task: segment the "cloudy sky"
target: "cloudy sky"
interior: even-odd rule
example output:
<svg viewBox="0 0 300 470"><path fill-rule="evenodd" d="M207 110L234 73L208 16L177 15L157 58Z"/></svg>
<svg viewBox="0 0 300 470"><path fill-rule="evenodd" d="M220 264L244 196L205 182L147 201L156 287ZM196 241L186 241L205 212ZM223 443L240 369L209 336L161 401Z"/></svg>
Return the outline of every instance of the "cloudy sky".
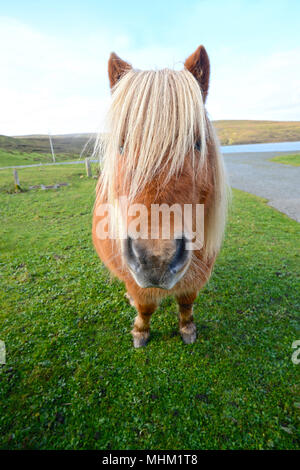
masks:
<svg viewBox="0 0 300 470"><path fill-rule="evenodd" d="M13 135L40 133L58 133L93 132L101 129L110 98L107 74L107 60L111 51L115 51L138 68L182 67L185 58L196 49L199 44L204 44L210 57L212 70L210 92L207 104L209 114L212 119L247 119L300 120L300 0L294 0L152 0L148 2L137 1L67 0L36 1L28 0L0 0L0 134Z"/></svg>

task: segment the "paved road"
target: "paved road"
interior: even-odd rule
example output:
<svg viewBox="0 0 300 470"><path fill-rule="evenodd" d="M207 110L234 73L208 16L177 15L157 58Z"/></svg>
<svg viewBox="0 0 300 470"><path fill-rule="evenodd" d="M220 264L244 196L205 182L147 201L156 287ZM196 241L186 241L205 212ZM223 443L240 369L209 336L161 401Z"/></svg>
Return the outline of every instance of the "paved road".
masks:
<svg viewBox="0 0 300 470"><path fill-rule="evenodd" d="M289 152L274 152L256 153L227 153L223 155L229 176L231 186L238 189L260 196L268 200L269 205L286 214L293 219L300 222L300 167L296 167L270 162L269 159L280 154L286 154Z"/></svg>

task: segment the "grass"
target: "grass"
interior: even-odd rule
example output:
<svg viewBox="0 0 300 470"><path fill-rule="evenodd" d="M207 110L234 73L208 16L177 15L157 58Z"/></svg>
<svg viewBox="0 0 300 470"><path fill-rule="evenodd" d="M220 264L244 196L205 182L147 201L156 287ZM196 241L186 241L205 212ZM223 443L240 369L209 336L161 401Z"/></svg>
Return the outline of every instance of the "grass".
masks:
<svg viewBox="0 0 300 470"><path fill-rule="evenodd" d="M296 242L299 236L299 224L267 206L261 199L236 190L226 240L210 282L200 294L195 305L195 318L199 334L195 345L185 346L178 335L176 305L173 299L166 299L153 317L151 341L145 349L133 350L130 332L135 313L124 299L124 286L110 276L96 256L91 241L91 222L95 180L85 178L83 165L27 169L19 172L22 185L68 181L70 186L48 191L35 190L12 194L11 172L0 171L1 230L0 297L0 339L6 342L8 364L0 366L0 449L299 449L297 412L299 404L296 376L297 366L291 362L292 342L299 338L298 316L300 304L298 283L299 255Z"/></svg>
<svg viewBox="0 0 300 470"><path fill-rule="evenodd" d="M53 159L50 149L49 136L9 137L0 135L0 167L41 163L52 163ZM76 161L91 156L94 144L94 139L92 135L88 134L76 134L72 135L54 136L52 138L56 161L59 162L70 160Z"/></svg>
<svg viewBox="0 0 300 470"><path fill-rule="evenodd" d="M26 165L44 163L52 163L53 161L52 155L49 153L27 152L21 153L17 151L7 151L0 148L0 167ZM56 157L56 162L69 161L75 161L80 159L79 155L69 154L57 154ZM83 157L81 160L85 159Z"/></svg>
<svg viewBox="0 0 300 470"><path fill-rule="evenodd" d="M281 155L273 157L270 161L273 161L277 163L295 166L300 166L300 154L292 154L290 155Z"/></svg>

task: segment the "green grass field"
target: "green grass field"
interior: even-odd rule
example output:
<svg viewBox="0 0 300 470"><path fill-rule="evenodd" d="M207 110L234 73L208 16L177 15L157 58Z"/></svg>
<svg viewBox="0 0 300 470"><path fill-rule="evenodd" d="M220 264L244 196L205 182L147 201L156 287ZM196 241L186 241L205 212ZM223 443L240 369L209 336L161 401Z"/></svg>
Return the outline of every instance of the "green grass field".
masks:
<svg viewBox="0 0 300 470"><path fill-rule="evenodd" d="M273 157L270 161L273 161L277 163L295 166L300 166L300 154L292 154L290 155L281 155Z"/></svg>
<svg viewBox="0 0 300 470"><path fill-rule="evenodd" d="M0 300L0 339L6 342L7 364L0 367L0 449L299 449L298 416L300 402L296 376L299 367L291 362L292 342L299 338L299 253L297 247L299 224L267 206L262 199L234 190L234 201L225 243L210 281L197 299L194 312L199 336L195 345L184 346L178 333L176 305L173 299L166 299L153 317L151 339L146 349L134 350L130 332L135 313L124 299L124 286L110 276L95 254L91 240L91 222L95 180L86 178L83 164L19 170L21 186L25 189L31 184L68 182L70 186L48 191L36 190L13 193L12 172L7 170L0 172L1 227Z"/></svg>
<svg viewBox="0 0 300 470"><path fill-rule="evenodd" d="M0 149L0 167L26 165L44 163L52 163L53 161L52 155L49 153L37 153L27 152L21 153L17 151L7 151ZM56 158L56 162L69 161L74 161L79 160L79 155L63 154L59 154Z"/></svg>

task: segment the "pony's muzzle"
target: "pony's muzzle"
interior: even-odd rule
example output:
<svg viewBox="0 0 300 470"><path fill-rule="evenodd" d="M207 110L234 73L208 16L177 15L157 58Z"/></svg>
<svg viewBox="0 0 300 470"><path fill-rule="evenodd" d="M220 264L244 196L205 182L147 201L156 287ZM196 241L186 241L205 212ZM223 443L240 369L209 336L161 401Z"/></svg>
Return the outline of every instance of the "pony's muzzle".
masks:
<svg viewBox="0 0 300 470"><path fill-rule="evenodd" d="M130 237L124 240L123 251L124 259L132 275L139 286L143 288L155 287L165 289L171 289L183 276L190 262L191 254L186 248L186 239L183 237L170 240L154 240L134 239Z"/></svg>

